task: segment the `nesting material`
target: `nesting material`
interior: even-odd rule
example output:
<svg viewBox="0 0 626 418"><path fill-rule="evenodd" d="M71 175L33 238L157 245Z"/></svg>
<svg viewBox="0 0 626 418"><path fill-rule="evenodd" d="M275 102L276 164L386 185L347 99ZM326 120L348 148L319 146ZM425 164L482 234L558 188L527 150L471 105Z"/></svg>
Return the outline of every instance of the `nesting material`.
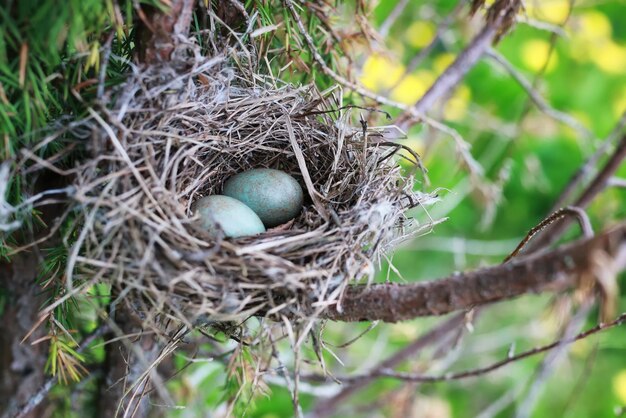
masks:
<svg viewBox="0 0 626 418"><path fill-rule="evenodd" d="M252 315L293 318L312 318L327 306L338 302L346 284L370 280L381 255L404 237L420 229L411 218L405 216L406 209L430 203L432 196L414 191L413 175L403 175L396 153L398 146L378 130L348 127L350 110L341 107L340 92L321 94L312 86L297 87L232 68L224 56L197 62L183 71L159 67L137 72L111 94L112 110L92 110L88 123L93 130L91 150L94 156L77 172L75 197L79 204L77 239L68 262L68 283L73 289L85 282L109 281L118 293L148 318L166 315L190 324L199 319L215 321L239 319ZM304 207L295 219L256 236L233 238L213 237L198 227L191 207L201 197L222 193L224 182L235 174L254 168L278 168L296 178L304 192Z"/></svg>

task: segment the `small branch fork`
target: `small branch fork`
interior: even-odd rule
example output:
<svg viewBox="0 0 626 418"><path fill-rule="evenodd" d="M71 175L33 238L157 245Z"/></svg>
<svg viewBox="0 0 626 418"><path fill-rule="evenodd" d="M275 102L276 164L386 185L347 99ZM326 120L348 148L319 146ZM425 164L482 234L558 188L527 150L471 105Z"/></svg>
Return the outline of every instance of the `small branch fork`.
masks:
<svg viewBox="0 0 626 418"><path fill-rule="evenodd" d="M593 236L593 230L590 222L585 212L581 209L577 207L566 207L558 210L530 230L527 235L518 245L513 252L504 259L505 263L511 259L518 256L522 250L531 239L550 225L559 220L568 216L573 216L578 220L584 237L589 238Z"/></svg>
<svg viewBox="0 0 626 418"><path fill-rule="evenodd" d="M603 253L613 260L615 271L623 271L626 267L626 224L621 224L592 238L582 239L548 252L530 255L513 259L501 265L453 275L439 280L403 285L391 283L372 285L355 285L348 288L338 310L337 305L328 309L323 316L328 319L348 322L382 320L386 322L396 322L423 316L441 315L460 310L467 310L477 306L508 299L532 292L555 291L576 287L583 276L590 276L596 255Z"/></svg>
<svg viewBox="0 0 626 418"><path fill-rule="evenodd" d="M407 118L398 119L398 126L403 129L407 128L411 121L422 120L428 122L425 114L437 100L449 93L487 52L492 44L498 41L501 36L513 24L514 18L521 5L520 0L498 0L488 9L485 26L449 67L440 76L418 102L411 106L396 102L385 96L376 94L342 76L328 66L319 52L312 37L307 30L292 0L282 0L291 14L304 38L313 58L323 73L332 78L337 82L362 96L373 100L379 104L391 106L404 111ZM473 14L479 7L475 7L472 11Z"/></svg>
<svg viewBox="0 0 626 418"><path fill-rule="evenodd" d="M575 201L573 205L582 209L586 208L595 198L600 193L608 186L611 179L626 157L626 135L623 135L612 154L605 164L581 194ZM543 248L555 242L570 225L571 219L564 218L559 220L550 226L543 235L528 246L533 250Z"/></svg>

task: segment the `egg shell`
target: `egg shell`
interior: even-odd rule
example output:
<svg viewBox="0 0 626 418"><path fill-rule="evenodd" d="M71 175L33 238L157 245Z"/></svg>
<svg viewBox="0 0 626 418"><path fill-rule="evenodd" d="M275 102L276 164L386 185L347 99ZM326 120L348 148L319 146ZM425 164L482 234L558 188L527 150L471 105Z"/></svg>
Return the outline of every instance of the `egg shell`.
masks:
<svg viewBox="0 0 626 418"><path fill-rule="evenodd" d="M302 209L304 197L302 188L295 178L280 170L262 168L249 170L235 175L226 181L223 193L244 203L254 211L268 228L280 225L296 217Z"/></svg>
<svg viewBox="0 0 626 418"><path fill-rule="evenodd" d="M211 195L198 200L193 207L194 214L199 214L199 226L206 230L213 236L218 236L220 227L226 237L232 238L255 235L265 232L265 228L261 220L255 212L243 203L229 196L217 195Z"/></svg>

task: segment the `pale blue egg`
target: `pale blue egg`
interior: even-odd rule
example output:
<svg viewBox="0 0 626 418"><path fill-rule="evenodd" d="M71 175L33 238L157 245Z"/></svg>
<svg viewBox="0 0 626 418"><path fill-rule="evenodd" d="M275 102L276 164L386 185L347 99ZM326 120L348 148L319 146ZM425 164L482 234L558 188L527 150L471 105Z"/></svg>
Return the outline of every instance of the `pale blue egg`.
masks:
<svg viewBox="0 0 626 418"><path fill-rule="evenodd" d="M217 195L211 195L198 200L193 207L194 214L198 214L200 226L205 229L213 236L217 236L220 227L226 237L239 237L256 235L260 233L265 232L265 228L261 220L255 212L243 203L229 196Z"/></svg>
<svg viewBox="0 0 626 418"><path fill-rule="evenodd" d="M226 181L223 193L244 203L254 211L268 228L280 225L296 217L302 210L304 197L302 188L295 178L280 170L261 168L247 171L237 174Z"/></svg>

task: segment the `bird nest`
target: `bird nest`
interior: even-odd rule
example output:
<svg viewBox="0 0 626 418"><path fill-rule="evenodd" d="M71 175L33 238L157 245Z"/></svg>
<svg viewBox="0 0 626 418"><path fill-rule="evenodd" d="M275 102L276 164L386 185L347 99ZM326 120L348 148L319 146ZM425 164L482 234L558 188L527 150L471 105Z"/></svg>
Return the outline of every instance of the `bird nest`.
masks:
<svg viewBox="0 0 626 418"><path fill-rule="evenodd" d="M233 68L231 60L218 56L198 62L184 70L162 67L138 70L119 88L110 93L111 106L90 111L91 117L85 122L92 132L90 150L93 154L76 173L74 197L79 209L75 243L68 259L68 283L71 288L86 287L91 283L106 282L146 318L173 316L190 325L200 320L224 321L256 316L299 318L316 316L329 306L340 304L342 292L350 282L371 280L381 256L403 238L425 227L404 214L407 209L431 202L432 196L414 190L414 173L398 164L399 145L389 139L390 128L349 127L350 110L341 107L341 91L321 93L311 86L299 87ZM295 219L259 235L232 239L212 236L198 226L192 210L193 203L206 195L219 194L227 178L251 168L277 168L297 178L305 193L304 208Z"/></svg>

